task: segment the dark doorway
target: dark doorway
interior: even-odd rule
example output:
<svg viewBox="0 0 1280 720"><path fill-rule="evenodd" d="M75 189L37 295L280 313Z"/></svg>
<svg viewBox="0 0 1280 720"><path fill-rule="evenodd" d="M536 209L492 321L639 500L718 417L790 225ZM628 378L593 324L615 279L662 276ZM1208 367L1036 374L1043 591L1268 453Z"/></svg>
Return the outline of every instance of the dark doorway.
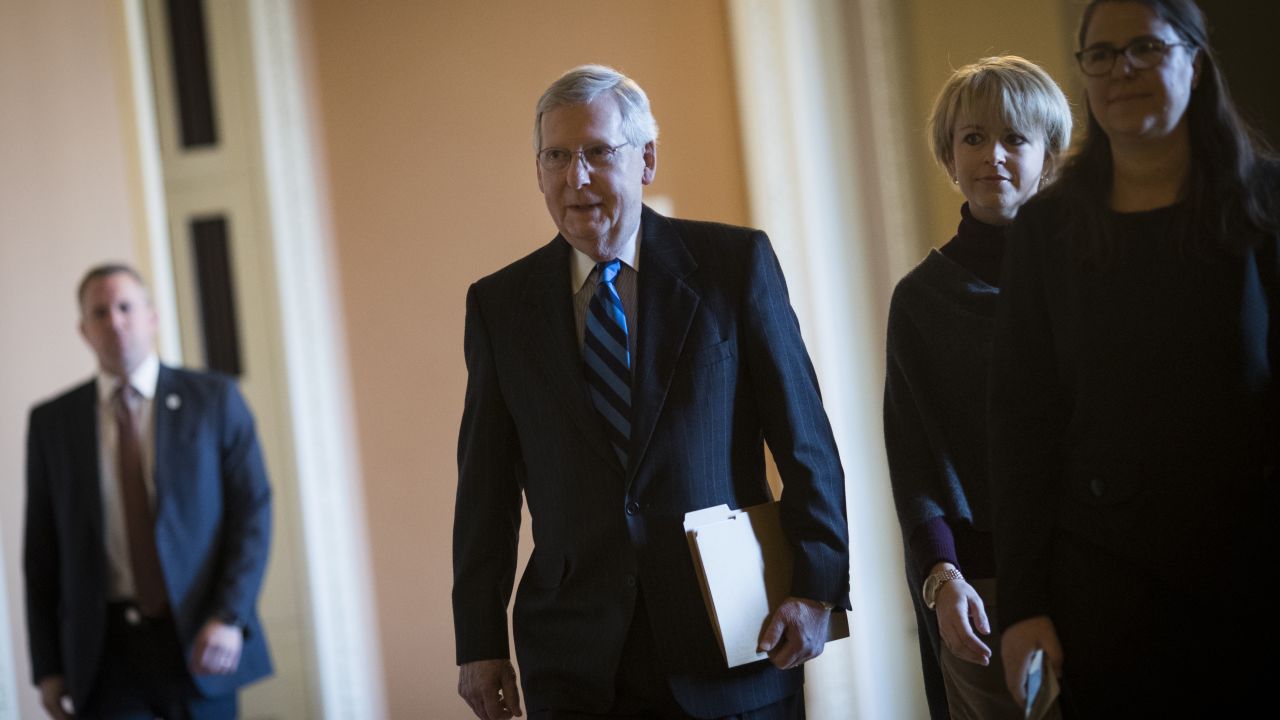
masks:
<svg viewBox="0 0 1280 720"><path fill-rule="evenodd" d="M1211 40L1218 56L1220 69L1226 77L1232 94L1244 115L1275 150L1280 147L1280 56L1277 52L1274 32L1280 25L1280 2L1269 0L1254 2L1247 0L1198 0L1209 22Z"/></svg>

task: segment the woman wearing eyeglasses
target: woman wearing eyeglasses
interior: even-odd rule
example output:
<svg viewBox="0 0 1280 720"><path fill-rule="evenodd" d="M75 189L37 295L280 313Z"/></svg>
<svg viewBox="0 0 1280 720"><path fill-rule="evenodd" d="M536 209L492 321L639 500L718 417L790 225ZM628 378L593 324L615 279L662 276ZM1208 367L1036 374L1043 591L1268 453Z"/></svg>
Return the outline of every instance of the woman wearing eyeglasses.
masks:
<svg viewBox="0 0 1280 720"><path fill-rule="evenodd" d="M934 102L929 135L934 156L965 198L956 235L938 251L934 250L896 286L890 309L885 404L885 433L892 487L906 545L907 573L922 636L928 634L932 647L922 655L923 662L940 667L950 718L986 719L1022 717L1005 690L997 636L993 635L995 566L989 522L985 440L986 386L992 327L999 294L999 272L1005 248L1005 230L1023 204L1049 180L1070 137L1072 118L1065 96L1045 71L1018 56L989 57L955 71ZM940 714L938 692L931 687L935 715Z"/></svg>
<svg viewBox="0 0 1280 720"><path fill-rule="evenodd" d="M1077 57L1085 79L1089 118L1083 144L1055 186L1025 207L1011 231L993 350L990 404L991 481L1006 682L1019 701L1031 654L1039 647L1064 681L1064 713L1077 717L1234 717L1268 694L1277 669L1270 575L1275 548L1280 414L1276 374L1280 369L1280 262L1277 258L1280 172L1259 150L1233 106L1209 46L1203 15L1191 0L1095 0L1084 10Z"/></svg>

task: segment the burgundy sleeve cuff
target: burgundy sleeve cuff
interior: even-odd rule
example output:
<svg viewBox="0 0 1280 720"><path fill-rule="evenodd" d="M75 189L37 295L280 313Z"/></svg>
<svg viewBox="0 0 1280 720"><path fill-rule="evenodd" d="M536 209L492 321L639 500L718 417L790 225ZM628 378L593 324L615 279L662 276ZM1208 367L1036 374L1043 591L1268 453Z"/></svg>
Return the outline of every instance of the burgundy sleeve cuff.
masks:
<svg viewBox="0 0 1280 720"><path fill-rule="evenodd" d="M943 517L934 517L917 526L912 532L909 539L910 558L921 578L927 577L934 565L940 562L949 562L959 568L956 551L955 540L951 529Z"/></svg>

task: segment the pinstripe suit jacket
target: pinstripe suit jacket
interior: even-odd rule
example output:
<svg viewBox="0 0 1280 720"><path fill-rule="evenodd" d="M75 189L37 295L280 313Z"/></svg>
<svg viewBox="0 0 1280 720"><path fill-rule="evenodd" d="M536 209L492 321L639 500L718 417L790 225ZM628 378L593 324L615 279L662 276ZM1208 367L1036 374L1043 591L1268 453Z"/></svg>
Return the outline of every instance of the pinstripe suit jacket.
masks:
<svg viewBox="0 0 1280 720"><path fill-rule="evenodd" d="M722 716L765 705L795 692L803 681L800 671L780 672L764 661L728 671L711 630L682 528L685 512L720 504L742 507L769 501L762 441L768 440L784 483L782 518L796 560L792 594L847 607L848 555L842 467L776 256L762 231L666 218L645 207L642 217L630 465L624 468L613 453L588 396L570 301L570 245L561 237L469 288L464 349L469 375L458 450L459 474L454 530L454 608L458 663L508 656L506 609L513 586L522 494L532 516L534 549L516 595L513 618L516 649L528 707L604 711L612 704L616 669L632 616L638 584L644 592L659 655L677 700L693 715Z"/></svg>

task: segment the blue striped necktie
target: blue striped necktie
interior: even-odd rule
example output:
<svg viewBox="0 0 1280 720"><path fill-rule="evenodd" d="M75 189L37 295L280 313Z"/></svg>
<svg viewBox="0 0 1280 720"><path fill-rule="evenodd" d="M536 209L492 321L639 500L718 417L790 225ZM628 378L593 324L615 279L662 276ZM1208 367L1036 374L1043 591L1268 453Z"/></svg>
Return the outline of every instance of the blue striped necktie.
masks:
<svg viewBox="0 0 1280 720"><path fill-rule="evenodd" d="M585 324L583 353L587 380L594 406L604 419L608 437L623 467L627 468L630 431L631 386L631 364L626 316L614 282L620 270L620 260L615 260L597 264L599 280L587 309Z"/></svg>

